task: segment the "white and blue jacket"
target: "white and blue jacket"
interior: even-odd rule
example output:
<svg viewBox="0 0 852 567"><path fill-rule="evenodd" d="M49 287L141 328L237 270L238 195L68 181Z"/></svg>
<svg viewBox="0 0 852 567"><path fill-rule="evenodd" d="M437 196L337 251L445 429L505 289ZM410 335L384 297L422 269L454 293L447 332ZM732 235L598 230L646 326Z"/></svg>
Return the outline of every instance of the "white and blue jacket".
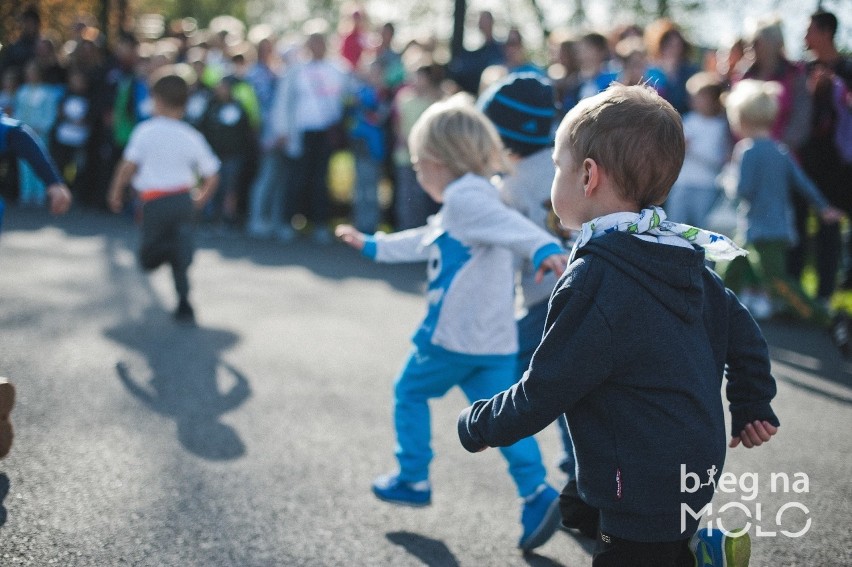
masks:
<svg viewBox="0 0 852 567"><path fill-rule="evenodd" d="M451 352L472 355L515 355L519 349L514 313L514 256L531 259L536 269L546 257L563 252L557 239L502 203L497 189L485 178L469 173L445 187L442 209L422 227L390 234L379 233L368 238L362 253L376 261L390 263L428 261L427 314L412 340L420 348L438 347Z"/></svg>

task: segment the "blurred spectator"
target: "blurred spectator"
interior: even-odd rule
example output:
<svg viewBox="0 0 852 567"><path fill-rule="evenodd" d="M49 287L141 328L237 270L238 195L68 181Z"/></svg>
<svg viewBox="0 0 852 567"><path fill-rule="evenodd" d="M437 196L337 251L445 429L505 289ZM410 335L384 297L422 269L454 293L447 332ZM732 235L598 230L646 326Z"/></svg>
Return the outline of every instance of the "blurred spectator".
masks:
<svg viewBox="0 0 852 567"><path fill-rule="evenodd" d="M284 148L288 156L296 160L292 169L292 178L287 188L284 206L284 230L291 229L289 223L296 214L302 213L313 227L313 238L318 243L327 244L333 241L328 225L331 205L327 177L332 148L331 134L343 119L343 98L348 87L348 76L344 69L327 58L327 43L328 23L315 19L304 23L308 60L293 66L282 78L277 90L271 120L278 147ZM296 235L280 234L285 241Z"/></svg>
<svg viewBox="0 0 852 567"><path fill-rule="evenodd" d="M453 54L453 59L449 65L449 77L456 82L461 90L474 94L478 94L482 72L489 66L505 64L505 52L503 43L494 38L494 18L492 13L488 11L483 11L479 13L478 28L482 36L482 44L476 50L463 50L462 52Z"/></svg>
<svg viewBox="0 0 852 567"><path fill-rule="evenodd" d="M340 34L341 38L340 43L340 54L343 59L347 61L352 69L358 69L362 55L368 46L368 34L366 28L365 16L362 8L352 5L344 6L342 12L342 20Z"/></svg>
<svg viewBox="0 0 852 567"><path fill-rule="evenodd" d="M382 70L384 78L384 86L392 96L402 85L405 79L405 69L402 62L402 58L400 53L394 49L393 43L395 35L395 28L392 23L388 22L382 26L380 34L380 43L376 50L375 59Z"/></svg>
<svg viewBox="0 0 852 567"><path fill-rule="evenodd" d="M770 136L778 110L782 87L775 82L746 79L736 84L726 99L727 114L732 130L740 139L735 146L731 162L722 177L725 190L730 197L742 200L747 205L738 209L740 227L744 230L745 242L751 252L748 256L739 256L731 261L724 273L725 285L734 291L756 319L769 318L777 308L768 300L770 296L790 315L829 328L832 319L825 305L815 301L802 290L800 282L789 277L784 267L787 248L798 240L799 234L794 226L791 196L795 190L817 209L825 222L837 222L842 216L842 212L834 208L800 169L785 146ZM838 345L846 351L848 344Z"/></svg>
<svg viewBox="0 0 852 567"><path fill-rule="evenodd" d="M184 118L188 123L198 128L202 120L213 97L213 90L201 79L204 75L206 67L205 59L206 55L204 48L199 47L195 47L190 49L187 55L187 62L192 67L194 76L192 80L187 81L189 91Z"/></svg>
<svg viewBox="0 0 852 567"><path fill-rule="evenodd" d="M290 77L298 63L298 48L294 45L290 45L281 52L284 67L272 91L273 98L260 135L260 148L262 152L258 171L250 190L250 197L247 230L249 235L256 238L277 237L285 241L292 240L295 234L290 224L290 219L284 219L283 206L284 193L295 165L295 157L287 154L285 141L296 136L295 97L290 89L294 89L296 82Z"/></svg>
<svg viewBox="0 0 852 567"><path fill-rule="evenodd" d="M819 11L812 15L804 38L810 57L807 63L808 85L813 97L813 117L809 136L799 152L803 169L832 204L846 212L847 216L852 216L852 163L842 157L837 144L837 137L842 112L843 93L852 92L852 59L839 53L834 42L838 24L836 16L830 12ZM826 302L830 299L835 289L842 256L842 235L838 224L823 223L819 218L818 229L814 238L816 269L819 281L817 297ZM842 286L847 289L852 288L852 266L848 266ZM850 115L849 103L847 99L846 115ZM852 238L848 250L852 259ZM799 258L794 267L799 268L802 264ZM847 145L852 145L852 139L846 139Z"/></svg>
<svg viewBox="0 0 852 567"><path fill-rule="evenodd" d="M207 109L199 125L199 129L221 162L218 188L204 210L204 220L213 223L216 229L235 228L237 221L237 205L240 188L241 174L254 147L254 135L246 109L235 99L233 90L240 80L232 75L221 79L214 89L214 97Z"/></svg>
<svg viewBox="0 0 852 567"><path fill-rule="evenodd" d="M577 91L579 87L579 78L580 66L577 51L578 42L572 35L563 33L551 34L549 46L551 63L547 71L548 76L553 82L554 93L557 111L561 115L567 113L576 102Z"/></svg>
<svg viewBox="0 0 852 567"><path fill-rule="evenodd" d="M42 37L37 41L35 55L34 59L39 66L43 81L48 84L57 85L64 85L66 82L66 69L59 63L56 46L52 40L46 37Z"/></svg>
<svg viewBox="0 0 852 567"><path fill-rule="evenodd" d="M730 89L734 77L740 73L738 67L741 63L745 54L745 40L739 36L735 38L721 43L715 54L715 71L724 78L726 89Z"/></svg>
<svg viewBox="0 0 852 567"><path fill-rule="evenodd" d="M563 101L566 107L572 107L580 100L594 95L606 89L615 78L615 74L607 69L607 63L609 56L609 50L607 40L603 35L595 32L590 32L582 36L578 45L577 54L580 68L576 93L568 93Z"/></svg>
<svg viewBox="0 0 852 567"><path fill-rule="evenodd" d="M392 118L396 135L395 147L393 151L397 182L394 204L395 210L396 230L402 230L424 226L429 215L436 214L440 207L422 188L416 178L416 173L413 168L407 140L413 125L425 110L444 96L441 87L445 75L440 65L433 64L419 66L414 73L409 85L402 88L394 98Z"/></svg>
<svg viewBox="0 0 852 567"><path fill-rule="evenodd" d="M765 17L756 21L747 38L747 55L751 55L751 61L742 74L742 78L776 82L779 86L778 111L770 132L772 138L783 143L796 156L809 135L812 117L812 100L807 88L805 68L788 60L785 54L782 21L774 17ZM807 238L806 223L810 208L808 200L800 193L792 193L792 200L798 236L791 244L787 253L787 272L794 277L801 274L805 264L804 243Z"/></svg>
<svg viewBox="0 0 852 567"><path fill-rule="evenodd" d="M699 70L698 66L690 60L692 53L692 47L683 36L681 31L671 20L663 19L654 22L645 29L645 39L651 64L665 74L666 82L665 97L679 113L683 114L689 110L689 97L686 86L687 80Z"/></svg>
<svg viewBox="0 0 852 567"><path fill-rule="evenodd" d="M57 117L50 141L51 155L73 193L78 194L81 184L84 188L91 182L87 167L88 147L95 119L88 76L82 69L72 68L68 72L68 83L66 91L58 103Z"/></svg>
<svg viewBox="0 0 852 567"><path fill-rule="evenodd" d="M258 42L256 60L247 71L243 78L251 87L255 95L258 105L259 116L261 125L266 124L274 99L274 91L278 76L274 68L274 43L272 38L266 37Z"/></svg>
<svg viewBox="0 0 852 567"><path fill-rule="evenodd" d="M667 84L665 75L658 69L649 65L646 49L643 40L632 35L620 41L616 46L616 53L620 66L620 70L616 76L615 80L624 85L632 85L647 84L652 87L664 98L667 91Z"/></svg>
<svg viewBox="0 0 852 567"><path fill-rule="evenodd" d="M380 208L378 196L378 187L382 177L382 168L387 152L385 133L385 125L389 117L391 102L385 89L383 68L378 61L372 61L355 89L350 132L351 148L355 161L355 179L353 195L353 224L359 231L372 234L377 230L380 218Z"/></svg>
<svg viewBox="0 0 852 567"><path fill-rule="evenodd" d="M145 77L140 75L137 67L140 61L139 42L134 36L128 33L123 33L117 38L114 50L114 60L110 69L106 71L99 107L102 111L102 124L105 130L99 151L101 162L99 180L89 200L99 206L106 206L106 192L112 177L112 172L120 159L135 125L151 116L152 106Z"/></svg>
<svg viewBox="0 0 852 567"><path fill-rule="evenodd" d="M56 118L57 103L62 91L58 87L44 83L41 77L40 68L35 60L30 60L25 66L25 82L16 94L15 103L15 118L19 120L31 128L45 145ZM43 206L45 201L45 185L28 164L20 162L20 203L24 205L32 205Z"/></svg>
<svg viewBox="0 0 852 567"><path fill-rule="evenodd" d="M24 81L23 70L25 65L35 57L36 49L41 30L41 17L36 7L28 7L18 18L20 27L18 39L0 49L0 75L8 68L15 68L19 75L19 80Z"/></svg>
<svg viewBox="0 0 852 567"><path fill-rule="evenodd" d="M543 76L545 75L544 70L530 60L528 52L525 47L522 35L518 28L514 27L509 30L504 46L504 51L505 65L509 74L516 73L534 73Z"/></svg>
<svg viewBox="0 0 852 567"><path fill-rule="evenodd" d="M116 65L107 75L107 84L111 88L112 100L112 113L111 117L113 140L120 156L129 139L130 133L137 123L149 117L151 113L151 103L145 75L138 73L137 66L139 62L139 43L133 36L125 34L119 40L115 49Z"/></svg>
<svg viewBox="0 0 852 567"><path fill-rule="evenodd" d="M248 68L245 55L241 53L232 55L230 67L232 71L230 76L234 79L232 89L234 99L240 103L249 116L251 126L257 131L260 127L261 115L260 104L258 100L257 95L252 85L246 78L248 72Z"/></svg>
<svg viewBox="0 0 852 567"><path fill-rule="evenodd" d="M715 203L721 195L716 180L730 156L732 140L721 99L724 89L724 83L721 77L713 73L699 72L688 79L686 87L689 95L690 109L683 118L683 126L686 143L685 159L680 174L673 186L664 207L668 217L674 221L700 227L708 227L707 218Z"/></svg>
<svg viewBox="0 0 852 567"><path fill-rule="evenodd" d="M780 19L770 17L759 19L748 37L748 47L753 57L751 64L743 71L742 78L778 82L781 87L778 114L771 131L772 137L785 144L796 153L809 134L812 107L810 96L807 90L804 68L788 60L785 53L782 23Z"/></svg>

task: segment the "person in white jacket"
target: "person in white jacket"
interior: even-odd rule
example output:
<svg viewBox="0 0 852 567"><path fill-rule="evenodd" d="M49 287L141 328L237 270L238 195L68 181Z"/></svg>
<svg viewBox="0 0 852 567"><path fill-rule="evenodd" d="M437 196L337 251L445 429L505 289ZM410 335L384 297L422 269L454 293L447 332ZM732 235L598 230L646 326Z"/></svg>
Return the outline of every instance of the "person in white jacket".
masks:
<svg viewBox="0 0 852 567"><path fill-rule="evenodd" d="M413 337L414 348L394 386L394 413L399 471L377 478L372 487L377 498L397 504L423 506L432 502L428 476L431 459L429 399L441 397L453 386L459 386L470 400L481 399L515 383L518 340L514 314L514 256L531 259L542 277L549 270L561 275L567 261L558 240L501 202L498 190L487 178L503 164L503 146L493 125L465 99L454 98L431 106L416 122L408 140L420 185L442 208L425 226L390 234L366 235L345 224L336 230L342 240L378 262L428 261L427 315ZM545 480L546 472L537 443L532 436L502 450L523 503L520 548L527 551L545 543L559 524L558 494Z"/></svg>
<svg viewBox="0 0 852 567"><path fill-rule="evenodd" d="M284 72L276 87L265 144L282 152L287 165L284 180L283 224L276 233L280 240L289 241L296 235L289 222L296 213L303 213L313 227L313 239L320 243L329 243L332 239L328 226L331 204L327 179L329 163L332 152L332 135L343 118L344 98L350 89L350 76L338 63L327 58L327 26L325 22L314 19L304 24L306 61L296 62Z"/></svg>

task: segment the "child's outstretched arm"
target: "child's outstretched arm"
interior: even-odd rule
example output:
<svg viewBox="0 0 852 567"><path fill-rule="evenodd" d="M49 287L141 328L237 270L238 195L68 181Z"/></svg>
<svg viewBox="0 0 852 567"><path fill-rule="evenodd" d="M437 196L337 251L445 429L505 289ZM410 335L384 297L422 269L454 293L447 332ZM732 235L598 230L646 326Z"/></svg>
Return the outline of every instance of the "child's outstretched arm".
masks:
<svg viewBox="0 0 852 567"><path fill-rule="evenodd" d="M778 428L767 421L757 420L746 424L742 432L738 435L732 437L728 447L734 448L741 444L747 448L759 446L766 442L770 441L772 436L777 433Z"/></svg>
<svg viewBox="0 0 852 567"><path fill-rule="evenodd" d="M421 227L388 234L381 232L370 235L361 232L350 225L343 224L337 227L334 232L340 240L358 251L363 255L379 263L401 263L423 261L428 259L430 241L427 237L434 229L428 225Z"/></svg>

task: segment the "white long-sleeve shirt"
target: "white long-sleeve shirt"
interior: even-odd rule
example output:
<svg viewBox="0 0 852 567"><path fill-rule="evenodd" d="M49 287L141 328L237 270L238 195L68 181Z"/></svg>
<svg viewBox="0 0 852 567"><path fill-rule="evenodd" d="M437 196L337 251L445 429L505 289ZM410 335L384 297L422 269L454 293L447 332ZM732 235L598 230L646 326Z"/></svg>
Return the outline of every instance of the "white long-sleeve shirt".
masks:
<svg viewBox="0 0 852 567"><path fill-rule="evenodd" d="M471 355L511 355L517 353L518 345L514 311L514 255L531 259L537 266L546 256L562 252L558 240L515 211L503 204L496 188L483 177L468 174L448 185L443 195L444 203L439 213L431 218L426 226L388 235L379 233L369 240L363 253L379 262L406 262L427 260L428 289L427 296L428 304L426 317L414 337L415 344L425 347L431 345L453 352Z"/></svg>

